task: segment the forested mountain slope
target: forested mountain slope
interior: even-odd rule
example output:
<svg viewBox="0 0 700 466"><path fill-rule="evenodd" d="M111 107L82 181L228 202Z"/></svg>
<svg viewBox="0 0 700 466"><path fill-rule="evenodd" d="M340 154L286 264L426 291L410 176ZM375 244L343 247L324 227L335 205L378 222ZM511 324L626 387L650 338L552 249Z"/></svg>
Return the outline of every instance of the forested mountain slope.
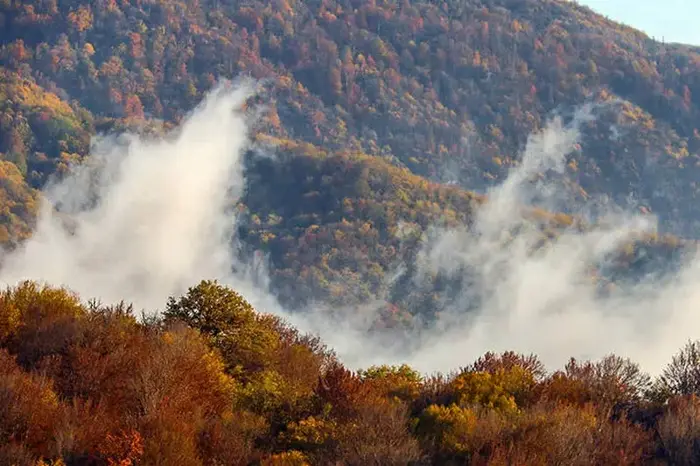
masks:
<svg viewBox="0 0 700 466"><path fill-rule="evenodd" d="M79 221L57 208L44 239L51 246L26 255L0 254L0 272L16 257L49 264L42 270L79 271L82 295L28 281L0 290L0 463L39 466L163 464L206 465L651 464L697 464L700 341L690 341L671 359L671 352L696 329L698 262L679 268L697 244L700 203L696 202L700 143L700 51L692 47L662 44L569 2L554 0L365 1L219 0L0 0L0 247L21 252L37 223L43 188L88 159L94 134L127 131L160 135L179 125L220 79L249 75L262 83L261 91L243 107L261 113L243 160L210 166L242 168L245 185L224 216L199 216L218 228L190 250L211 252L236 279L268 260L264 275L278 303L257 312L241 294L212 281L202 281L138 318L130 305L88 301L104 283L128 303L165 277L156 294L181 278L167 267L201 265L182 250L193 235L169 243L166 230L126 250L135 264L104 248L148 236L154 209L167 210L165 224L200 233L190 218L203 206L188 202L183 181L211 160L170 171L153 164L106 221L86 222L88 235L76 233ZM634 361L613 355L546 368L543 362L614 349L658 369L652 379ZM567 152L561 172L549 186L546 162L559 160L550 153L528 165L526 149L534 135L535 152ZM311 328L320 321L339 354L281 319L282 314ZM474 352L502 346L542 348L540 356L515 353ZM521 193L534 186L559 201L544 207ZM167 174L158 180L173 203L148 191L155 171ZM412 361L412 365L370 366L362 357ZM156 242L163 261L159 276L146 258ZM416 370L450 363L456 372L429 376ZM232 230L231 247L199 247ZM177 146L178 155L218 152L195 146ZM661 235L645 224L649 211L659 216ZM67 200L81 207L96 202L88 195ZM144 197L151 208L127 216ZM571 138L571 120L579 121L580 139ZM557 113L564 122L552 130L547 123ZM612 205L641 216L619 215ZM207 177L195 187L207 192ZM586 215L612 211L613 217Z"/></svg>
<svg viewBox="0 0 700 466"><path fill-rule="evenodd" d="M568 204L561 208L574 213L583 201L603 202L607 196L623 207L659 215L662 230L694 237L699 205L695 200L700 135L696 126L700 112L700 55L695 48L657 43L637 31L609 21L573 3L551 0L467 0L451 2L306 1L234 2L216 0L59 2L6 0L0 6L1 107L0 136L4 220L0 240L11 243L26 236L36 204L34 190L88 153L90 135L106 129L153 127L175 123L192 108L219 78L247 74L267 82L259 101L268 106L257 136L291 157L278 167L252 164L250 185L243 202L251 219L240 227L248 244L271 255L275 288L290 301L316 296L328 300L351 291L358 300L380 292L394 259L401 258L392 235L406 221L420 227L466 221L477 195L435 184L447 182L477 193L505 178L508 169L517 165L528 135L541 129L554 112L568 118L579 105L593 102L595 118L582 125L583 138L567 159Z"/></svg>

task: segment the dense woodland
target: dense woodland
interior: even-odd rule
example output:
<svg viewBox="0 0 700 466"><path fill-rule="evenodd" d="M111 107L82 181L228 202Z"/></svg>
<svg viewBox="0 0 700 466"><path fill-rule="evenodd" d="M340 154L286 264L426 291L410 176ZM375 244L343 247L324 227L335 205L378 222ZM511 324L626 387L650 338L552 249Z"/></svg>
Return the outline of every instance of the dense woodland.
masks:
<svg viewBox="0 0 700 466"><path fill-rule="evenodd" d="M0 292L0 451L0 463L8 465L317 465L421 465L425 464L524 465L560 464L565 465L680 465L697 464L700 435L700 342L687 342L657 379L650 379L634 362L612 355L593 362L572 360L563 368L549 373L534 355L505 354L465 355L464 367L450 374L423 375L407 366L375 366L354 372L347 370L317 338L299 333L277 317L257 313L239 294L214 282L203 281L181 297L170 298L162 317L135 317L127 304L107 307L95 302L83 304L68 291L27 282Z"/></svg>
<svg viewBox="0 0 700 466"><path fill-rule="evenodd" d="M411 261L428 227L467 225L486 191L518 164L526 139L556 113L567 119L584 103L594 103L595 118L583 124L581 142L567 158L566 187L570 202L560 213L531 212L546 238L579 224L571 215L582 202L609 200L625 208L659 215L663 232L697 240L700 128L700 49L662 43L569 2L557 0L338 1L110 0L60 2L56 0L0 0L0 246L13 249L31 234L42 187L52 176L62 176L89 155L91 137L100 131L157 131L177 125L219 79L248 75L266 83L257 99L267 110L254 135L257 145L277 154L275 160L250 156L246 164L248 187L237 208L241 254L265 254L270 260L271 287L287 308L303 308L311 299L331 304L358 304L379 297L386 305L377 318L385 326L410 325L413 316L435 313L435 292L386 286L397 264ZM424 376L407 367L375 367L349 372L318 339L302 335L277 318L256 313L236 292L205 281L184 296L173 298L160 318L134 316L128 305L83 304L67 291L26 283L0 293L0 463L41 465L230 464L686 464L698 462L700 343L688 342L657 381L645 376L633 362L614 356L595 362L576 361L548 374L533 355L465 355L465 366L452 374ZM613 273L633 278L674 258L689 244L671 236L648 237L622 251ZM414 232L399 241L397 230Z"/></svg>

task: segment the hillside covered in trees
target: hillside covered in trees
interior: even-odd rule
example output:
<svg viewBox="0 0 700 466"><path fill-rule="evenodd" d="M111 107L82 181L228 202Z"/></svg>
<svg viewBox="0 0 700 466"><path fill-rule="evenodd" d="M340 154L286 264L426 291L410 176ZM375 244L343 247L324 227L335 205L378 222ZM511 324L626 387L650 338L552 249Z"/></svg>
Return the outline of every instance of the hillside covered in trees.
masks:
<svg viewBox="0 0 700 466"><path fill-rule="evenodd" d="M249 75L263 86L245 107L259 113L244 163L246 188L235 204L235 252L245 260L263 256L269 263L270 288L287 310L378 307L369 328L414 329L440 314L454 297L459 312L478 305L460 295L473 278L458 266L416 278L426 239L435 230L468 231L488 201L489 190L522 165L526 143L558 114L566 126L585 107L591 114L580 121L581 138L570 147L555 186L562 199L554 210L526 204L524 222L509 223L487 251L491 290L509 256L522 252L547 258L547 247L559 238L586 238L599 218L582 214L615 205L633 213L658 215L661 230L632 236L598 264L571 258L586 291L624 301L624 287L678 266L699 238L700 49L659 42L563 0L357 1L98 0L94 1L0 0L0 247L20 250L34 229L44 187L88 160L94 134L128 132L161 135L178 126L219 80ZM508 353L464 354L464 366L448 374L422 374L409 366L375 366L352 372L318 338L302 334L277 316L259 313L237 292L206 280L164 304L163 312L142 317L127 304L106 305L28 281L0 291L0 463L36 466L170 464L184 465L545 464L690 464L698 462L700 343L689 341L656 379L648 376L633 362L615 355L547 370L536 356ZM579 299L580 295L553 296L555 307ZM458 234L445 253L463 254ZM660 301L671 315L684 301ZM534 185L547 174L527 172ZM528 231L527 241L516 242L520 230ZM640 316L648 331L653 316Z"/></svg>
<svg viewBox="0 0 700 466"><path fill-rule="evenodd" d="M91 135L108 131L158 131L178 123L219 79L247 75L264 81L264 90L256 99L266 109L254 137L279 156L277 164L255 159L248 165L248 188L240 204L239 233L248 251L261 251L269 257L273 288L291 308L313 300L363 301L377 294L412 314L418 311L399 301L406 293L385 288L396 263L415 256L415 242L397 240L397 231L467 223L486 189L502 180L519 161L525 143L555 112L568 120L580 105L593 103L593 117L582 125L582 139L567 157L564 213L576 213L583 203L612 203L634 211L659 215L662 232L696 239L697 194L700 106L700 54L692 47L662 44L574 4L556 0L464 0L456 2L387 2L320 1L230 2L214 0L65 2L8 0L0 3L0 210L0 242L11 249L30 234L40 189L52 175L61 176L88 155ZM566 228L572 221L561 215L554 222ZM661 257L669 256L668 243L661 241Z"/></svg>
<svg viewBox="0 0 700 466"><path fill-rule="evenodd" d="M10 465L52 466L105 465L414 465L445 464L685 465L698 463L700 342L687 342L657 379L650 378L632 361L611 354L597 362L570 360L566 367L549 372L534 355L486 353L449 374L422 375L407 365L371 367L354 372L346 369L319 339L302 334L275 316L257 313L237 292L205 280L181 297L171 297L161 318L137 319L126 304L108 307L95 303L84 305L71 292L27 282L0 292L0 463Z"/></svg>

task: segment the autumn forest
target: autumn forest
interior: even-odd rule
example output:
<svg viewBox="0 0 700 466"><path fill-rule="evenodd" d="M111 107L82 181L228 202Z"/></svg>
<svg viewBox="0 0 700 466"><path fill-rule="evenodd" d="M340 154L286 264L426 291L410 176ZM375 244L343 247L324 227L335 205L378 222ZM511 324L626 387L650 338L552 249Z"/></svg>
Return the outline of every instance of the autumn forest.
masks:
<svg viewBox="0 0 700 466"><path fill-rule="evenodd" d="M25 282L0 294L0 353L0 458L3 464L33 465L240 464L284 465L513 464L693 464L696 460L700 344L691 341L679 351L657 380L649 377L633 361L612 355L595 362L570 361L564 368L548 373L535 355L486 353L453 373L422 375L408 366L377 366L350 372L318 338L301 334L277 317L258 313L238 293L215 282L203 281L180 298L171 298L161 318L137 318L129 305L82 304L70 291Z"/></svg>
<svg viewBox="0 0 700 466"><path fill-rule="evenodd" d="M676 273L697 244L700 221L700 48L660 42L566 0L95 0L0 0L0 280L7 257L25 247L40 222L45 191L90 162L96 134L129 134L158 138L179 127L222 79L252 78L261 85L244 106L254 117L241 169L245 185L230 207L236 265L264 258L266 291L290 313L317 310L362 314L366 331L410 340L482 305L467 290L478 282L460 265L425 272L427 239L436 231L463 232L473 228L495 188L505 184L553 122L562 122L555 135L567 143L555 187L565 203L528 207L514 230L528 230L522 254L544 255L575 237L583 246L599 232L591 206L658 220L658 228L625 238L580 266L593 302L624 300L661 275ZM548 367L538 354L496 351L469 354L449 372L423 372L407 364L380 364L352 370L321 336L301 331L279 315L255 308L243 292L204 276L160 304L159 311L137 307L126 291L115 304L37 278L4 286L0 292L0 464L41 466L232 465L397 465L460 464L487 465L686 465L700 462L700 341L690 337L654 376L628 354L611 354L591 361L572 357L564 367ZM497 237L504 259L517 254L506 248L518 239ZM540 189L546 174L529 172L526 182Z"/></svg>

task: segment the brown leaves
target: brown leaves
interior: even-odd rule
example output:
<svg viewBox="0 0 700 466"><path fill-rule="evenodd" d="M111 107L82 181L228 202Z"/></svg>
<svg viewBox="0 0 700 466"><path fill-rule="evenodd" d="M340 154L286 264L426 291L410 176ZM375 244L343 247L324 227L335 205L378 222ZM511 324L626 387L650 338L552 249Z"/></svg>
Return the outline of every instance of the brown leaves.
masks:
<svg viewBox="0 0 700 466"><path fill-rule="evenodd" d="M245 411L238 411L222 419L210 420L199 433L197 441L200 454L206 465L232 464L247 464L260 456L260 452L256 449L255 441L267 431L268 426L266 420L261 416Z"/></svg>
<svg viewBox="0 0 700 466"><path fill-rule="evenodd" d="M76 323L86 314L76 295L66 290L39 285L32 282L24 282L15 288L6 290L0 294L0 309L10 325L4 344L15 354L22 365L36 364L43 357L64 350L77 332Z"/></svg>
<svg viewBox="0 0 700 466"><path fill-rule="evenodd" d="M344 367L339 363L333 363L320 378L316 391L317 396L325 402L329 403L335 417L342 419L352 417L356 412L356 408L360 400L368 396L370 389L368 384L363 384L359 377Z"/></svg>
<svg viewBox="0 0 700 466"><path fill-rule="evenodd" d="M602 409L609 413L615 405L637 401L646 396L651 384L651 379L647 374L641 371L638 365L629 360L614 355L610 355L597 362L578 362L572 358L563 372L557 372L544 382L540 388L541 397L549 400L577 404L594 403Z"/></svg>
<svg viewBox="0 0 700 466"><path fill-rule="evenodd" d="M51 381L45 377L24 373L5 349L0 349L0 450L6 451L7 448L15 447L27 450L37 456L54 457L58 452L59 446L56 441L56 433L62 422L64 412L57 396L53 390Z"/></svg>
<svg viewBox="0 0 700 466"><path fill-rule="evenodd" d="M663 449L671 464L696 464L700 459L700 453L698 449L700 445L700 402L696 395L674 397L670 400L665 413L658 423L658 432Z"/></svg>
<svg viewBox="0 0 700 466"><path fill-rule="evenodd" d="M401 403L388 400L377 401L367 400L359 403L355 416L352 421L340 426L337 439L339 456L346 465L374 465L379 466L404 465L420 458L421 454L417 440L409 434L409 419L406 406Z"/></svg>
<svg viewBox="0 0 700 466"><path fill-rule="evenodd" d="M597 362L571 362L562 370L548 376L535 356L487 353L455 376L425 378L408 366L376 366L355 373L341 365L317 338L302 335L276 317L257 314L241 296L214 283L204 283L179 300L170 300L168 322L137 322L128 305L83 307L71 293L27 282L0 295L6 322L0 357L0 461L12 464L91 464L123 466L142 464L214 465L227 464L282 464L405 465L425 460L443 464L453 462L480 465L532 464L585 464L638 465L654 457L676 464L694 463L700 429L696 420L700 405L694 396L672 398L657 419L644 398L649 378L631 361L610 355ZM682 369L673 374L692 375L692 344L673 363ZM244 361L254 353L256 364L236 364L234 373L217 348L225 349L224 356ZM259 341L256 336L273 337L274 345ZM184 327L183 320L202 330Z"/></svg>

